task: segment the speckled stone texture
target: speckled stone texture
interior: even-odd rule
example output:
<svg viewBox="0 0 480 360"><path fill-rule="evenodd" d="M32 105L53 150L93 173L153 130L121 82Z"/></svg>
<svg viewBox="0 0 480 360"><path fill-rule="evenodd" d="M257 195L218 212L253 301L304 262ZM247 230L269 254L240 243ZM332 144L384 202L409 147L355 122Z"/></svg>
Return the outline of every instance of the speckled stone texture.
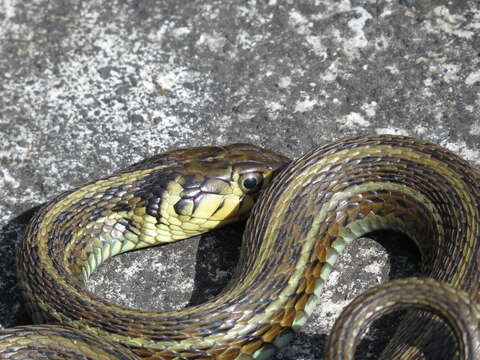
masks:
<svg viewBox="0 0 480 360"><path fill-rule="evenodd" d="M14 268L14 250L34 209L57 193L106 174L154 153L182 146L250 142L296 157L314 146L344 137L370 133L406 134L446 146L479 167L480 161L480 6L477 0L411 0L223 1L135 1L3 0L0 5L0 327L29 322L23 311ZM116 257L103 266L89 283L89 288L108 299L131 307L147 309L171 309L194 304L216 294L227 282L237 259L242 227L236 226L191 240ZM290 347L274 358L285 360L321 360L326 334L341 308L364 289L393 277L417 272L418 256L405 238L383 232L375 236L382 244L369 240L357 242L342 257L315 315ZM375 328L362 346L362 359L373 359L385 332Z"/></svg>

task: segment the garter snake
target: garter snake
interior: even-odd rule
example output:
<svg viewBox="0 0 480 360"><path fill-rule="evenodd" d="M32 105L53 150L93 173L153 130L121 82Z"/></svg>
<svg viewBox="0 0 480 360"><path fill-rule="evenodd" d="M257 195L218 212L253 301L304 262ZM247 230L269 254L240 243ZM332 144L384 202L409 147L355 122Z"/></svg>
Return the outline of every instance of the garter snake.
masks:
<svg viewBox="0 0 480 360"><path fill-rule="evenodd" d="M56 322L100 336L110 343L118 342L132 349L140 357L151 359L197 359L240 360L265 359L289 341L310 315L338 256L349 243L369 232L381 229L393 229L404 233L415 241L420 250L426 275L466 291L478 302L479 288L479 173L465 161L439 146L401 136L368 136L340 141L317 148L289 164L287 158L250 145L201 148L168 152L146 160L114 175L60 195L45 205L31 221L17 256L18 273L28 306L37 322ZM249 218L243 240L239 264L231 281L221 294L206 303L175 312L156 313L126 309L97 298L84 289L83 283L101 262L120 252L188 237L245 216L258 192L276 172L279 172L261 194ZM399 335L385 351L386 359L416 359L419 352L415 346L403 344L398 339L414 338L413 344L429 337L429 318L399 329ZM0 351L12 351L7 342L0 342ZM63 332L57 327L49 330Z"/></svg>

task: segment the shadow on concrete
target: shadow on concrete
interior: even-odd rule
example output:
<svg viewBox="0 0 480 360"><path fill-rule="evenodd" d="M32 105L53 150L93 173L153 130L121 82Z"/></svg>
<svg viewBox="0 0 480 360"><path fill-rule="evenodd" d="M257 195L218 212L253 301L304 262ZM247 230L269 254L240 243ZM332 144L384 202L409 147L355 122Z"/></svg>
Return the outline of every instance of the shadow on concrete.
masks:
<svg viewBox="0 0 480 360"><path fill-rule="evenodd" d="M245 222L241 223L235 224L222 229L219 229L203 236L199 244L196 256L196 262L194 284L194 288L187 306L193 306L198 305L214 297L220 293L230 280L239 259L243 231L245 226ZM212 262L212 258L219 261Z"/></svg>
<svg viewBox="0 0 480 360"><path fill-rule="evenodd" d="M26 211L7 222L0 231L0 240L2 257L0 266L2 270L0 277L0 305L1 313L7 316L1 319L1 325L5 327L9 327L33 323L24 306L20 288L16 272L16 253L17 247L21 242L28 223L41 205L32 208Z"/></svg>

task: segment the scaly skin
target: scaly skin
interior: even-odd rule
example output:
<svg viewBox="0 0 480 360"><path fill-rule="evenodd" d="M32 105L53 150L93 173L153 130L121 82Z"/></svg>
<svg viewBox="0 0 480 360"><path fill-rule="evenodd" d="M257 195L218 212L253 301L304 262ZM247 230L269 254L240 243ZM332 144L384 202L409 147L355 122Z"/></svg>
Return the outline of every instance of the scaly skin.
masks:
<svg viewBox="0 0 480 360"><path fill-rule="evenodd" d="M459 346L455 356L467 360L480 360L480 309L467 293L454 288L448 284L439 282L432 279L406 278L394 280L370 289L359 296L345 308L332 329L327 346L327 360L354 360L354 349L366 327L381 316L388 313L405 309L415 309L424 310L437 315L449 324Z"/></svg>
<svg viewBox="0 0 480 360"><path fill-rule="evenodd" d="M241 153L227 159L224 148L208 148L168 153L54 199L41 210L29 227L18 258L20 280L30 307L38 320L54 320L73 327L87 330L130 347L140 356L151 359L197 359L240 360L265 359L290 340L311 314L332 267L345 246L368 232L385 229L401 231L413 239L421 251L426 275L466 291L478 302L479 278L478 253L480 193L478 186L480 175L469 164L441 147L408 138L395 136L368 136L344 140L315 149L292 163L276 176L260 197L247 224L239 265L230 283L220 295L206 303L177 312L152 313L125 309L94 297L83 289L83 280L107 257L129 249L177 239L242 216L251 203L239 190L241 170L226 178L223 171L232 161L242 169L254 160L258 167L253 171L268 177L288 161L283 157L244 145L231 149ZM433 336L429 316L403 326L384 354L385 359L420 359L422 352L415 347ZM217 179L205 189L213 189L214 196L190 200L198 195L198 181L205 184L205 173ZM220 203L233 211L233 217L223 220L206 220L217 213ZM236 197L248 205L233 206L219 200L216 195ZM202 218L207 225L199 231L196 217ZM196 159L186 160L192 154Z"/></svg>
<svg viewBox="0 0 480 360"><path fill-rule="evenodd" d="M0 330L1 353L0 358L4 359L17 360L33 359L37 360L44 359L68 360L68 359L97 360L140 360L137 356L127 348L117 343L109 341L105 338L83 331L63 326L49 325L36 325L34 326L22 326L10 329Z"/></svg>

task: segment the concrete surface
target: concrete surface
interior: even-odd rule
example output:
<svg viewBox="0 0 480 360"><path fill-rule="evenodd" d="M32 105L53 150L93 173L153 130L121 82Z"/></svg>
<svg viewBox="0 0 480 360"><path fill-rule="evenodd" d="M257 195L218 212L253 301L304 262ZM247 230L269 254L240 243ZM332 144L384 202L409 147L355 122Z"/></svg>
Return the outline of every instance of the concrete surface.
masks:
<svg viewBox="0 0 480 360"><path fill-rule="evenodd" d="M154 153L181 146L240 142L252 142L295 157L316 145L347 136L371 133L389 133L411 135L443 145L480 166L480 6L477 0L411 0L221 1L99 1L39 0L32 2L4 0L0 1L0 325L5 328L28 320L20 305L20 296L14 272L14 249L34 208L59 192L108 173ZM238 253L241 227L237 226L192 240L117 257L101 268L88 286L106 298L137 308L170 309L196 303L217 292L226 283ZM416 261L403 248L403 238L394 245L364 240L343 255L319 308L293 345L274 359L321 359L326 334L341 308L360 291L397 274L414 274ZM373 359L375 345L363 345L361 359ZM382 240L394 235L379 234Z"/></svg>

